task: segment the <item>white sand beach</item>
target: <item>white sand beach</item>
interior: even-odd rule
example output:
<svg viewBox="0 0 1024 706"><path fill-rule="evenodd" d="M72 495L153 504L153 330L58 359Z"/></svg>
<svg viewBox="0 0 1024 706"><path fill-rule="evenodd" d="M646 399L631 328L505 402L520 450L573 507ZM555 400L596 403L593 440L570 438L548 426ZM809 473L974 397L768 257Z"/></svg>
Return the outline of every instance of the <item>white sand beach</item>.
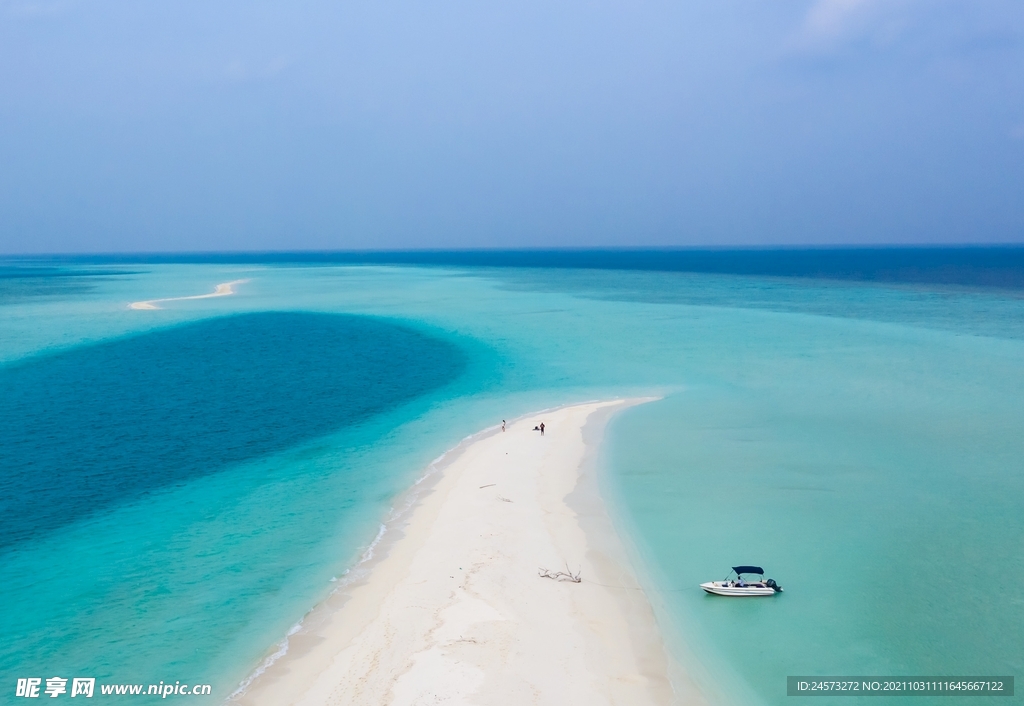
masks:
<svg viewBox="0 0 1024 706"><path fill-rule="evenodd" d="M134 302L129 305L129 308L135 310L155 310L160 308L157 304L166 302L204 299L231 295L235 294L234 286L250 281L246 279L240 279L216 285L214 292L206 294L178 297L156 299Z"/></svg>
<svg viewBox="0 0 1024 706"><path fill-rule="evenodd" d="M593 468L594 449L609 414L644 399L581 404L536 414L473 437L450 454L404 521L389 531L365 577L341 589L309 615L289 638L287 654L267 668L235 701L247 704L417 705L422 704L645 704L700 703L695 690L670 685L668 658L651 609L601 501ZM540 577L537 570L567 571L581 577L581 583ZM544 421L545 435L532 429Z"/></svg>

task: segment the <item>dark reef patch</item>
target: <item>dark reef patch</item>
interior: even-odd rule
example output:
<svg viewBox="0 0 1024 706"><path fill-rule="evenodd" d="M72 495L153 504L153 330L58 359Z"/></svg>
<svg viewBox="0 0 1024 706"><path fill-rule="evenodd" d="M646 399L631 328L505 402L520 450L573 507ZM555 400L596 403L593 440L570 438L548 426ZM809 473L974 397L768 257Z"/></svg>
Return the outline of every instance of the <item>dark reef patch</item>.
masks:
<svg viewBox="0 0 1024 706"><path fill-rule="evenodd" d="M456 344L409 327L370 317L280 311L221 317L82 347L0 368L0 547L7 547L77 520L104 507L167 486L218 471L226 466L278 451L359 422L453 382L466 368L467 356Z"/></svg>

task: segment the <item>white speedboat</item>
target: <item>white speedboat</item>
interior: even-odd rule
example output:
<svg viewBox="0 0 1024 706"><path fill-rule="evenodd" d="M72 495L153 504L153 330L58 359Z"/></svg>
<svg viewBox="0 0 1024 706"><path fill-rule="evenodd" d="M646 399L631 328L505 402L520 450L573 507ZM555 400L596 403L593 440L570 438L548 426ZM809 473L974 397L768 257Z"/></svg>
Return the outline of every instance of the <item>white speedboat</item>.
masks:
<svg viewBox="0 0 1024 706"><path fill-rule="evenodd" d="M737 597L758 596L767 596L782 592L782 588L772 579L764 580L763 576L764 572L761 567L753 566L735 566L725 580L702 583L700 587L709 594ZM748 580L744 578L744 574L755 574L761 577L755 580ZM734 572L735 579L731 578Z"/></svg>

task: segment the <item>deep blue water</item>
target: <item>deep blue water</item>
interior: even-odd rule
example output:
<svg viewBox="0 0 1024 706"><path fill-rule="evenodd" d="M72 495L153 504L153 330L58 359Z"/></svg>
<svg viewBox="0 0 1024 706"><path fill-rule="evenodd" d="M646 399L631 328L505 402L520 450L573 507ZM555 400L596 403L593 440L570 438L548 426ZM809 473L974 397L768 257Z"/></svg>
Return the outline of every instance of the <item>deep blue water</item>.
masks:
<svg viewBox="0 0 1024 706"><path fill-rule="evenodd" d="M52 260L38 261L0 258L0 305L9 304L40 296L66 296L79 295L94 290L103 279L113 276L128 276L136 273L123 269L113 271L109 269L97 268L69 267Z"/></svg>
<svg viewBox="0 0 1024 706"><path fill-rule="evenodd" d="M928 284L949 284L1024 289L1024 246L977 246L973 247L840 247L833 248L723 249L638 248L377 251L354 251L230 253L117 254L63 258L67 263L262 263L435 265L481 267L504 267L571 268L685 272Z"/></svg>
<svg viewBox="0 0 1024 706"><path fill-rule="evenodd" d="M451 343L410 328L374 318L331 314L271 312L220 317L76 348L0 368L0 423L5 441L0 447L0 548L36 537L113 504L219 471L229 465L264 456L356 423L453 381L466 368L465 354Z"/></svg>

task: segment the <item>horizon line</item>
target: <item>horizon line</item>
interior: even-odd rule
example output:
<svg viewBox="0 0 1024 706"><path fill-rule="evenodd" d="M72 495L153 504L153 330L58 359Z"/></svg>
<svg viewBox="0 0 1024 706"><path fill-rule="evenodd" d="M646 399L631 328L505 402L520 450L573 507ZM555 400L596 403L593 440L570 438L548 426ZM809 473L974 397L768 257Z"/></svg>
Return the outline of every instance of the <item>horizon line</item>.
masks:
<svg viewBox="0 0 1024 706"><path fill-rule="evenodd" d="M605 245L589 246L463 247L277 249L146 250L128 251L56 251L50 252L0 253L0 259L59 258L116 258L233 256L306 255L355 255L376 256L410 254L478 253L483 254L524 253L649 252L718 252L825 251L938 250L1011 250L1024 249L1024 241L1017 242L963 243L926 243L752 244L702 245Z"/></svg>

